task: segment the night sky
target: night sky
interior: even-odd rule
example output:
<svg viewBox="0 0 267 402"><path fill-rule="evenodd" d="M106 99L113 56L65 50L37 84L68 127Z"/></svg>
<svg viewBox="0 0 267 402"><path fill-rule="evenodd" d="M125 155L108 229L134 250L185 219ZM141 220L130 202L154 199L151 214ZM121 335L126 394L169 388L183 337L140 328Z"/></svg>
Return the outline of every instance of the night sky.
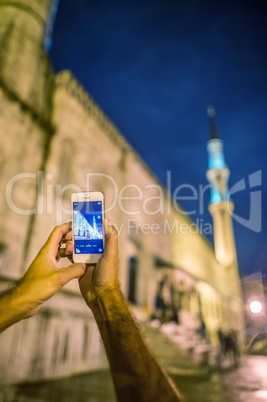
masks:
<svg viewBox="0 0 267 402"><path fill-rule="evenodd" d="M172 192L181 184L190 184L197 189L207 184L206 178L207 160L206 144L209 138L209 124L206 112L207 106L214 105L216 112L216 121L219 134L224 143L225 159L231 171L229 187L245 178L246 189L235 194L232 198L235 204L235 213L241 217L248 219L250 214L250 191L262 190L262 212L259 205L253 205L261 216L262 228L260 232L255 232L234 221L237 249L241 274L245 276L260 271L267 274L267 234L266 223L267 187L266 183L267 153L266 139L267 133L267 5L263 2L255 1L143 0L97 0L61 0L58 11L54 29L51 57L55 72L65 69L70 69L106 114L110 118L163 184L166 185L167 170L172 172ZM205 192L205 212L200 214L198 201L180 202L187 211L197 210L190 218L204 224L212 221L208 211L209 193ZM262 170L262 185L249 190L249 174ZM193 195L185 190L183 195Z"/></svg>

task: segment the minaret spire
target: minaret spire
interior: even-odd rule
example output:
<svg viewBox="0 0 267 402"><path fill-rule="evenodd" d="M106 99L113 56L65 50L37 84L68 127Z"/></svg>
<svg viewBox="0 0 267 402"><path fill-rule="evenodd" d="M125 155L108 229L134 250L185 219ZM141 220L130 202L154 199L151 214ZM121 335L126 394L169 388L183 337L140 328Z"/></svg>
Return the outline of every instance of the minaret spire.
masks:
<svg viewBox="0 0 267 402"><path fill-rule="evenodd" d="M223 148L223 142L219 139L215 121L215 111L213 107L208 107L207 112L209 118L210 124L211 138L208 142L207 146L208 154L208 165L207 178L211 185L211 194L209 210L213 218L214 234L214 240L215 254L217 259L222 265L227 266L237 263L236 252L231 213L234 207L232 202L229 198L228 191L228 180L230 172L225 163Z"/></svg>
<svg viewBox="0 0 267 402"><path fill-rule="evenodd" d="M209 118L210 130L210 138L213 139L217 139L219 138L217 130L216 122L215 121L215 110L213 106L208 106L207 110L207 114Z"/></svg>
<svg viewBox="0 0 267 402"><path fill-rule="evenodd" d="M207 145L208 154L209 168L219 170L217 169L222 169L226 167L224 156L223 147L223 142L219 138L216 125L215 118L215 110L212 105L207 108L207 114L209 118L210 130L211 137ZM225 185L224 192L220 194L221 199L225 198L228 190L227 185L227 179ZM214 191L216 186L214 182Z"/></svg>
<svg viewBox="0 0 267 402"><path fill-rule="evenodd" d="M45 32L44 43L45 50L48 52L51 50L52 46L52 37L55 21L57 12L59 5L60 0L52 0L49 17L48 20Z"/></svg>

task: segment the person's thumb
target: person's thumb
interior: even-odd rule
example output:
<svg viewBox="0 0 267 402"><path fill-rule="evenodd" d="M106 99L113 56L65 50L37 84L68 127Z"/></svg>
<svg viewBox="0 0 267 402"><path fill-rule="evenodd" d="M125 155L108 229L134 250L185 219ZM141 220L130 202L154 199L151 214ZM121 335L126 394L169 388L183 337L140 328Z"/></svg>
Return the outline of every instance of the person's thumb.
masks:
<svg viewBox="0 0 267 402"><path fill-rule="evenodd" d="M68 267L60 269L60 280L62 284L62 286L69 282L71 280L75 278L80 278L85 272L85 264L79 263L74 263Z"/></svg>

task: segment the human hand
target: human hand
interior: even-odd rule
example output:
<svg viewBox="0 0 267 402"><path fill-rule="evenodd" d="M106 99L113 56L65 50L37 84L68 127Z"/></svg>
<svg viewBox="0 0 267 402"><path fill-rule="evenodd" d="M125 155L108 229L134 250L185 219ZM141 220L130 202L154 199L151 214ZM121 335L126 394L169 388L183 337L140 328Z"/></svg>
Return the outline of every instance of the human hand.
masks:
<svg viewBox="0 0 267 402"><path fill-rule="evenodd" d="M72 261L73 244L70 242L71 238L71 232L68 232L68 228L67 223L54 228L47 241L38 254L23 277L19 282L17 286L13 291L18 298L19 296L20 304L23 308L24 319L31 316L37 312L44 301L48 299L52 296L62 287L73 278L77 278L83 275L85 271L85 265L74 263L65 268L58 268L58 262L62 257L67 257ZM66 243L66 247L64 248L60 246L64 243Z"/></svg>
<svg viewBox="0 0 267 402"><path fill-rule="evenodd" d="M104 219L105 241L105 250L97 264L86 264L86 270L84 275L79 278L79 284L81 292L87 304L88 304L90 308L97 297L104 293L114 289L120 289L119 281L118 277L119 265L118 240L118 235L116 230L111 224L109 219Z"/></svg>

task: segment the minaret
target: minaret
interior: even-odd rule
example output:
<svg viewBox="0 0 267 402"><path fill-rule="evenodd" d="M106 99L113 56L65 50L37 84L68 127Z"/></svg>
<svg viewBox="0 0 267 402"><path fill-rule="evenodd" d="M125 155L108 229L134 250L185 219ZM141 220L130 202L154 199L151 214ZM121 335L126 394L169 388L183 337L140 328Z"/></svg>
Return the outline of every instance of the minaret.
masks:
<svg viewBox="0 0 267 402"><path fill-rule="evenodd" d="M236 251L231 213L234 208L233 202L229 199L228 190L228 180L230 172L225 163L222 141L218 137L218 135L215 120L215 111L213 107L209 107L207 111L210 121L210 130L211 138L208 142L207 146L208 154L208 163L207 178L211 185L211 195L209 207L209 210L213 218L214 242L215 254L217 259L222 265L226 267L237 263Z"/></svg>
<svg viewBox="0 0 267 402"><path fill-rule="evenodd" d="M48 19L44 37L44 47L47 52L48 52L51 50L52 44L52 37L55 21L57 12L59 5L60 0L52 0L52 3L50 9L50 14Z"/></svg>
<svg viewBox="0 0 267 402"><path fill-rule="evenodd" d="M50 63L45 48L49 42L49 29L52 25L53 16L51 14L51 9L54 16L56 4L54 0L0 0L0 85L12 99L17 99L24 108L32 113L38 118L45 122L49 118L52 83L52 77Z"/></svg>

